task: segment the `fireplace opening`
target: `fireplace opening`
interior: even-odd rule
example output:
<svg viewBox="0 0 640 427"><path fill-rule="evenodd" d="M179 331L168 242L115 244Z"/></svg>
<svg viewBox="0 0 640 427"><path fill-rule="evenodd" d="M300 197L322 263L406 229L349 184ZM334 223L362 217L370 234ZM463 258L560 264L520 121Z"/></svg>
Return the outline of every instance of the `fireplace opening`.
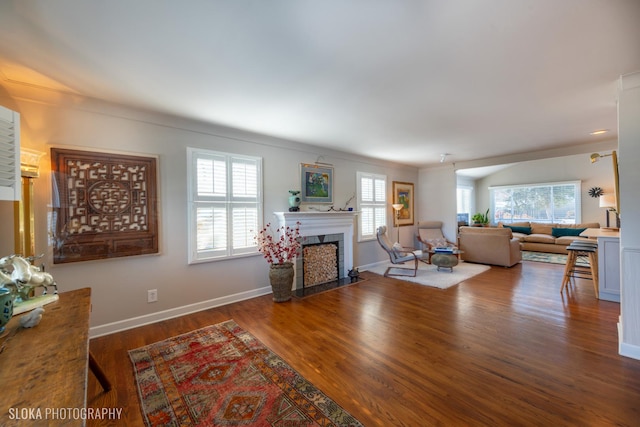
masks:
<svg viewBox="0 0 640 427"><path fill-rule="evenodd" d="M339 279L346 275L344 271L344 237L342 233L310 236L304 236L300 238L301 246L302 247L300 255L296 259L295 271L296 269L295 289L301 290ZM333 275L333 263L335 263L337 272ZM307 252L312 258L307 260ZM329 278L330 273L334 278Z"/></svg>
<svg viewBox="0 0 640 427"><path fill-rule="evenodd" d="M344 261L344 233L335 233L326 235L306 236L300 237L302 248L301 253L296 259L296 279L294 295L301 298L353 283L351 278L347 276Z"/></svg>
<svg viewBox="0 0 640 427"><path fill-rule="evenodd" d="M338 264L339 256L339 247L336 241L328 243L321 243L305 245L302 250L303 252L303 288L306 288L334 281L339 278Z"/></svg>

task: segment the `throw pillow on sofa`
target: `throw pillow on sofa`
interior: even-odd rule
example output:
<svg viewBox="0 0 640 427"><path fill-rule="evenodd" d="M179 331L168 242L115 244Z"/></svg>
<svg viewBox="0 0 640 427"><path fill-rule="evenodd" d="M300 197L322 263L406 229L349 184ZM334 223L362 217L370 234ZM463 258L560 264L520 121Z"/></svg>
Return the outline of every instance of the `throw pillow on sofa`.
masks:
<svg viewBox="0 0 640 427"><path fill-rule="evenodd" d="M582 232L586 230L586 228L552 228L552 236L556 237L575 236L579 236Z"/></svg>
<svg viewBox="0 0 640 427"><path fill-rule="evenodd" d="M517 226L504 225L505 228L509 228L515 233L519 233L528 235L531 234L531 227Z"/></svg>

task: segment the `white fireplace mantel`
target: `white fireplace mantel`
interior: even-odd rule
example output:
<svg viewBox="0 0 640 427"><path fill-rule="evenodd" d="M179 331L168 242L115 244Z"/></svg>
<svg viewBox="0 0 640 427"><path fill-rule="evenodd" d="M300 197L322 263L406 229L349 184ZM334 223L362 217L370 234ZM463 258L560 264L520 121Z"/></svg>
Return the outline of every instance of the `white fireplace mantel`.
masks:
<svg viewBox="0 0 640 427"><path fill-rule="evenodd" d="M288 226L294 228L299 221L300 225L300 233L301 237L344 233L344 265L340 277L347 277L349 269L354 267L353 262L354 219L357 214L357 211L313 212L306 211L302 212L273 212L278 221L278 227Z"/></svg>

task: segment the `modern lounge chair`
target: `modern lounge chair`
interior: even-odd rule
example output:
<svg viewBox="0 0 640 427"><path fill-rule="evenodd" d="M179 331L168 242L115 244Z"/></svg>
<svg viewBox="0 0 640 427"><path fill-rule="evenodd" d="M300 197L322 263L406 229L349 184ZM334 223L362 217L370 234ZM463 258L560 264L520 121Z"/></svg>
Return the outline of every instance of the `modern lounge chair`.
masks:
<svg viewBox="0 0 640 427"><path fill-rule="evenodd" d="M385 226L380 226L377 230L376 236L379 243L389 256L392 264L403 265L409 262L413 262L413 267L399 267L391 266L385 271L384 276L386 277L397 276L406 276L415 277L418 266L418 261L424 260L424 257L430 255L427 253L423 254L422 250L417 250L413 248L400 247L391 243L386 233L388 228ZM398 272L392 274L392 270Z"/></svg>
<svg viewBox="0 0 640 427"><path fill-rule="evenodd" d="M447 240L442 231L443 221L418 221L418 233L416 237L422 246L422 250L428 253L432 249L440 247L451 247L456 248L457 246L455 243ZM430 261L430 255L429 257L429 263Z"/></svg>

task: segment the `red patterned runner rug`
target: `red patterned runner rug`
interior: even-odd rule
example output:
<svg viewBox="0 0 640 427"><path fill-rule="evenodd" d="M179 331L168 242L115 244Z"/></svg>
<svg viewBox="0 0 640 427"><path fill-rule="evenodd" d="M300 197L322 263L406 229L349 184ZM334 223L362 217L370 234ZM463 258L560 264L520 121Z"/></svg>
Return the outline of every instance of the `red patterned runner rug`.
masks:
<svg viewBox="0 0 640 427"><path fill-rule="evenodd" d="M233 320L210 326L130 351L129 355L134 367L143 416L146 426L362 426L358 421L299 374L278 356L233 321Z"/></svg>

